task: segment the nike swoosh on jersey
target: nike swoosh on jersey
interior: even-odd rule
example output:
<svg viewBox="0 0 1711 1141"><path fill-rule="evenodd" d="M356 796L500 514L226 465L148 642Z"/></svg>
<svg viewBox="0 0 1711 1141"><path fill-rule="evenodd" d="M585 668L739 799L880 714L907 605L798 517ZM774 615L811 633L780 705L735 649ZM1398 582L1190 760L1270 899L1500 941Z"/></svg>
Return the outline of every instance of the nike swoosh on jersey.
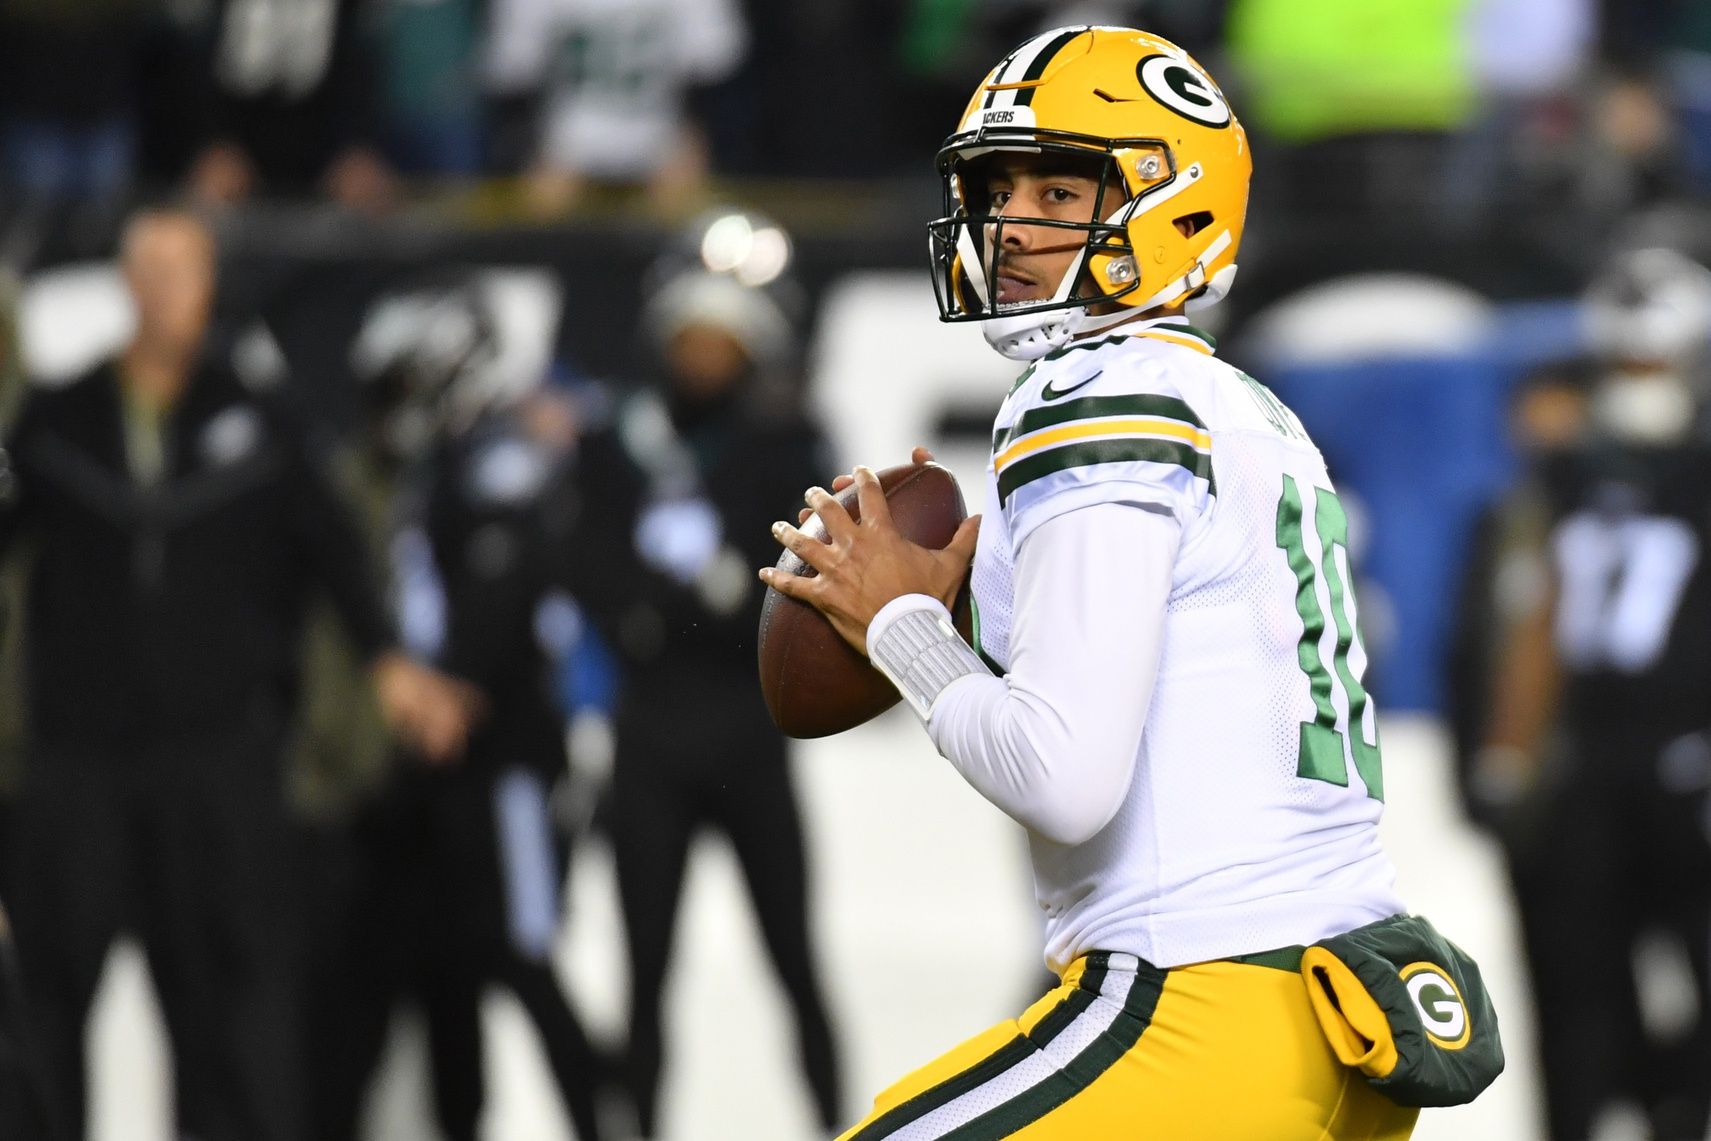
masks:
<svg viewBox="0 0 1711 1141"><path fill-rule="evenodd" d="M1102 368L1083 380L1067 388L1054 388L1052 383L1049 379L1042 390L1042 399L1046 401L1054 400L1070 394L1089 384L1102 374Z"/></svg>

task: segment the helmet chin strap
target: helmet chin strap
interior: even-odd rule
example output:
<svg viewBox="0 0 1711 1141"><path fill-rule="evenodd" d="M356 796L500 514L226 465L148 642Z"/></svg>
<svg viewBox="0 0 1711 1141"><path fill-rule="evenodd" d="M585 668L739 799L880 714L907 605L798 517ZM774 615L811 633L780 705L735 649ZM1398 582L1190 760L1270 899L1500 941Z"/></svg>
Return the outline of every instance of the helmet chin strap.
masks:
<svg viewBox="0 0 1711 1141"><path fill-rule="evenodd" d="M1005 357L1019 361L1033 361L1066 344L1077 334L1090 327L1090 322L1104 319L1090 317L1085 305L1050 310L1020 313L1012 317L997 316L981 321L982 331L989 345ZM1050 302L1055 305L1068 299L1085 263L1087 251L1084 246L1068 265ZM986 282L982 273L975 290L983 303L999 309L987 296ZM965 230L960 242L967 242L972 253L973 245Z"/></svg>
<svg viewBox="0 0 1711 1141"><path fill-rule="evenodd" d="M1085 325L1089 317L1086 306L1074 307L990 318L982 322L982 332L989 345L1005 357L1019 361L1034 361L1069 342ZM1083 250L1069 266L1052 301L1061 302L1069 296L1085 256Z"/></svg>
<svg viewBox="0 0 1711 1141"><path fill-rule="evenodd" d="M1010 317L997 316L982 321L982 332L990 346L1009 359L1026 362L1034 361L1067 344L1078 335L1103 329L1133 318L1136 312L1122 308L1111 314L1092 315L1085 304L1058 309L1023 313ZM1088 251L1084 246L1067 267L1050 302L1056 304L1068 299L1081 273ZM966 265L980 265L971 236L966 228L958 242ZM1138 200L1129 200L1105 220L1111 224L1125 224L1138 205ZM983 274L970 279L982 303L991 306Z"/></svg>

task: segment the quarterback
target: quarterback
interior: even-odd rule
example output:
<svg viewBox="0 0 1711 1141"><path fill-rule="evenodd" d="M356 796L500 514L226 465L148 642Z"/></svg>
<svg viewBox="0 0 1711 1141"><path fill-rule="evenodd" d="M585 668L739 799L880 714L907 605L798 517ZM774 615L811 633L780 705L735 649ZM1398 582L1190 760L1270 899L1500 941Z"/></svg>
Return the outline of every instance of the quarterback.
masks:
<svg viewBox="0 0 1711 1141"><path fill-rule="evenodd" d="M996 351L1027 363L995 417L985 515L970 520L945 551L927 551L898 536L871 470L856 469L860 524L822 488L806 493L825 538L780 521L774 536L819 571L811 579L763 570L768 585L816 606L899 687L938 749L975 789L1026 828L1046 931L1045 959L1062 983L1019 1017L984 1032L886 1090L845 1139L1276 1141L1407 1138L1421 1106L1469 1100L1502 1068L1495 1023L1475 964L1399 901L1377 831L1384 793L1376 710L1361 682L1365 664L1348 570L1346 518L1320 455L1295 416L1262 385L1222 361L1184 313L1223 297L1235 274L1252 164L1245 134L1215 82L1176 45L1132 29L1072 26L1028 40L988 73L938 157L946 215L931 226L936 293L945 320L977 320ZM970 576L977 623L972 647L955 632L947 607Z"/></svg>

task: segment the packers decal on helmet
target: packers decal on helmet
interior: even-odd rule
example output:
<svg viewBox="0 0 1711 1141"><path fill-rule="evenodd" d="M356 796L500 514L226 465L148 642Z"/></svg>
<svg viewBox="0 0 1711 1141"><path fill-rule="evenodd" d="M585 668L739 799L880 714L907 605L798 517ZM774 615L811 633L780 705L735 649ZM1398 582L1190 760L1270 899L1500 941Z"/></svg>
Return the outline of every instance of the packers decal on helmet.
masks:
<svg viewBox="0 0 1711 1141"><path fill-rule="evenodd" d="M1174 57L1160 54L1149 57L1137 65L1137 77L1148 94L1168 108L1204 126L1216 128L1228 125L1232 117L1229 107L1222 94L1193 67Z"/></svg>

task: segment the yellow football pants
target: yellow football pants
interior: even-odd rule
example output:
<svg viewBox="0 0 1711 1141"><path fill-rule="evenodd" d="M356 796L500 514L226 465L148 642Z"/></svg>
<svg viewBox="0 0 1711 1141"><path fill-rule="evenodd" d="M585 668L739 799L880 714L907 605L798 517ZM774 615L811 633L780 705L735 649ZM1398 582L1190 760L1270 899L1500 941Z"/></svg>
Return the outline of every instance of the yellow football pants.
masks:
<svg viewBox="0 0 1711 1141"><path fill-rule="evenodd" d="M1060 1141L1402 1141L1410 1136L1418 1110L1396 1106L1336 1059L1312 1012L1301 975L1277 967L1220 961L1162 971L1131 955L1098 951L1073 963L1060 985L1021 1015L969 1040L880 1094L869 1116L839 1141Z"/></svg>

